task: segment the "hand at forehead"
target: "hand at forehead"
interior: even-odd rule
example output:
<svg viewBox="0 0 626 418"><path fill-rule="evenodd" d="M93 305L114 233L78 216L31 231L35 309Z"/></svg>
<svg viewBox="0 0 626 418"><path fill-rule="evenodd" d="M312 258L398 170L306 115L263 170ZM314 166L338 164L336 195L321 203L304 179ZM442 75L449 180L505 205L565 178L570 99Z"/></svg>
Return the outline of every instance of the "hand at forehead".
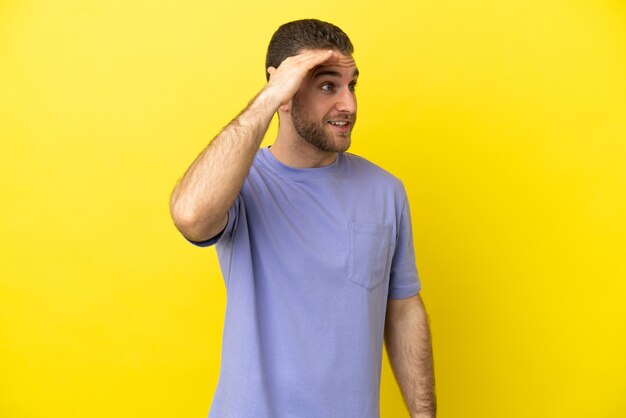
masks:
<svg viewBox="0 0 626 418"><path fill-rule="evenodd" d="M338 55L336 52L330 59L324 62L317 66L317 68L330 67L352 68L356 66L355 60L350 56Z"/></svg>
<svg viewBox="0 0 626 418"><path fill-rule="evenodd" d="M322 67L333 66L349 68L350 67L355 67L356 65L354 58L350 55L345 55L340 52L333 50L333 54L327 60L315 67L317 68ZM326 50L304 50L301 54L315 54L326 53Z"/></svg>
<svg viewBox="0 0 626 418"><path fill-rule="evenodd" d="M271 66L266 69L270 76L267 87L272 91L272 95L276 98L279 103L283 104L292 98L304 80L312 77L315 78L316 74L327 73L334 76L343 77L348 77L353 78L357 76L358 72L353 58L336 51L330 50L314 50L306 49L297 54L286 58L277 68Z"/></svg>

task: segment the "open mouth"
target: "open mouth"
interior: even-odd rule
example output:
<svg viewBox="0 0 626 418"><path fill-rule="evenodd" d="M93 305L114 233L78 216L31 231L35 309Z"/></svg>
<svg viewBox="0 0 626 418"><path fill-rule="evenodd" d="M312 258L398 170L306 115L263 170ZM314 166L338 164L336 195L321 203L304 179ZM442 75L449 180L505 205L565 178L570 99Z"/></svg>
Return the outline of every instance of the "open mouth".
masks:
<svg viewBox="0 0 626 418"><path fill-rule="evenodd" d="M343 120L332 120L327 122L330 126L337 130L341 132L345 132L350 130L352 125L352 122Z"/></svg>

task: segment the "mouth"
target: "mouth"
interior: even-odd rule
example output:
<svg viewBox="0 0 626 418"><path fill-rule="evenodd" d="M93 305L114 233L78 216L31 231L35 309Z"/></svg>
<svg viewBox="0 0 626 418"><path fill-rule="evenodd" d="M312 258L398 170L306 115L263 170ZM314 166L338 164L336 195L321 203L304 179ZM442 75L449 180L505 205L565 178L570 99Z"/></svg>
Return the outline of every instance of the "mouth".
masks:
<svg viewBox="0 0 626 418"><path fill-rule="evenodd" d="M341 133L345 133L350 131L352 127L353 123L354 122L343 120L331 120L326 123L330 125L332 129Z"/></svg>

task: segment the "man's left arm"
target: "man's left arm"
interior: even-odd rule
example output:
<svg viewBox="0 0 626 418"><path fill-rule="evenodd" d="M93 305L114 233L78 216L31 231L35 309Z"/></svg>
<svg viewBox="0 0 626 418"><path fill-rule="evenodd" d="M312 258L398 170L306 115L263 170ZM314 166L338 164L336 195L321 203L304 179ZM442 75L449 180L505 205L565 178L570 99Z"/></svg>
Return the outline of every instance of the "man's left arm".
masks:
<svg viewBox="0 0 626 418"><path fill-rule="evenodd" d="M387 352L393 371L412 418L434 418L436 414L436 401L432 347L428 319L421 296L417 295L404 299L388 300L385 327L385 340Z"/></svg>

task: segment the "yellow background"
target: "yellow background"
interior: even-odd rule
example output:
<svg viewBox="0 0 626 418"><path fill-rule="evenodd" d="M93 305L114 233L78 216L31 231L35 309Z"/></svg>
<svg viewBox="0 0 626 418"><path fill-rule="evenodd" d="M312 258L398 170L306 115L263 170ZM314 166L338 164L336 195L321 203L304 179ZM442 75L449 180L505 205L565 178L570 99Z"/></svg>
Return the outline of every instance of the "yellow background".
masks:
<svg viewBox="0 0 626 418"><path fill-rule="evenodd" d="M264 84L264 56L267 43L279 23L312 16L336 23L352 37L361 74L358 87L359 117L351 148L404 179L412 207L417 258L433 332L440 418L563 417L626 418L626 5L621 1L388 1L242 2L115 0L105 1L69 0L65 1L9 0L0 3L0 237L0 417L206 417L218 375L225 292L213 249L198 249L185 242L173 227L168 214L168 194L193 158ZM396 383L385 362L382 386L382 418L406 417ZM274 123L265 143L271 143L276 127Z"/></svg>

